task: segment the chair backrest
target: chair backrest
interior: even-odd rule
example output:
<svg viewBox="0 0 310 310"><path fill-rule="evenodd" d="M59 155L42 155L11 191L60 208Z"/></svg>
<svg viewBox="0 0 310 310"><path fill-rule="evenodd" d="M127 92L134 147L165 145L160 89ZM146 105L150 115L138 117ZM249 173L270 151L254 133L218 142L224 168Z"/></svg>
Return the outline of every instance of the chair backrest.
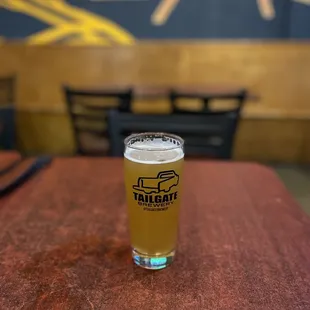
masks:
<svg viewBox="0 0 310 310"><path fill-rule="evenodd" d="M145 115L120 112L112 109L109 113L108 124L111 149L110 155L115 156L122 156L124 148L123 142L125 137L132 133L147 132L167 132L176 134L185 139L185 152L186 156L217 158L220 159L230 159L232 155L232 148L235 134L239 118L239 111L235 111L197 114L181 114L159 115Z"/></svg>
<svg viewBox="0 0 310 310"><path fill-rule="evenodd" d="M7 106L1 107L0 105L0 151L1 149L8 150L13 150L15 147L15 111L13 106L11 105L12 106Z"/></svg>
<svg viewBox="0 0 310 310"><path fill-rule="evenodd" d="M130 89L110 90L108 89L100 91L80 90L73 89L69 87L64 87L68 111L71 119L76 147L76 153L80 155L87 155L92 156L103 155L107 155L109 149L109 145L107 131L107 111L112 108L120 109L122 111L131 111L132 92Z"/></svg>
<svg viewBox="0 0 310 310"><path fill-rule="evenodd" d="M247 98L247 91L244 89L225 88L211 89L213 88L206 89L192 88L184 89L175 89L171 91L170 95L171 109L173 113L198 113L211 112L210 104L214 101L234 101L235 105L231 110L241 110ZM189 110L182 108L178 105L178 101L184 99L197 99L203 102L203 108L195 111Z"/></svg>
<svg viewBox="0 0 310 310"><path fill-rule="evenodd" d="M10 76L6 77L0 77L0 106L6 106L14 104L15 96L15 77L13 76Z"/></svg>

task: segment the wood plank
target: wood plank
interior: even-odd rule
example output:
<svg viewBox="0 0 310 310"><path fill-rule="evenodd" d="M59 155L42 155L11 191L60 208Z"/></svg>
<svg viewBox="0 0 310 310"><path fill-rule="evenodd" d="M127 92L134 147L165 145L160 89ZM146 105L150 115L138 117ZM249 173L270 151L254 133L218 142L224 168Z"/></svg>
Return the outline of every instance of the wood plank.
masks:
<svg viewBox="0 0 310 310"><path fill-rule="evenodd" d="M244 117L299 118L310 118L310 89L307 84L310 79L310 45L300 42L249 42L245 41L231 42L206 41L188 42L178 41L167 43L160 41L154 41L137 44L131 47L116 47L110 48L89 46L85 47L52 46L0 45L0 56L3 61L0 70L0 75L16 73L18 78L17 85L17 108L25 111L48 112L57 112L62 113L66 110L61 87L64 83L80 87L101 87L107 84L124 85L217 85L230 85L234 87L244 87L261 98L258 103L249 103L244 113Z"/></svg>

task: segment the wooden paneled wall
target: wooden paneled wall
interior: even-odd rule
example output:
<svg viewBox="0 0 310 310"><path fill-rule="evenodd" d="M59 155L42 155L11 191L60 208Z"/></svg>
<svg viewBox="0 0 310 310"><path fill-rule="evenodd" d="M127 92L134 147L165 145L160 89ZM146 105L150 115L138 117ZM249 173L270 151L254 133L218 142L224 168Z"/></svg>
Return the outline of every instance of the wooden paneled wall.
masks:
<svg viewBox="0 0 310 310"><path fill-rule="evenodd" d="M0 46L0 76L14 73L17 77L17 95L16 104L19 112L18 121L19 142L22 148L28 152L50 152L62 154L70 153L73 149L69 123L65 116L66 110L61 88L65 84L87 88L98 87L108 84L142 85L163 85L197 84L243 86L259 97L258 102L249 102L244 112L244 120L240 128L236 145L236 159L259 159L287 161L310 161L309 147L304 142L309 141L310 97L310 45L303 43L292 43L282 42L268 43L240 41L236 42L175 42L147 42L128 47L119 47L107 48L101 47L33 46L9 44ZM140 103L137 110L148 110L148 103ZM161 102L156 107L165 109Z"/></svg>
<svg viewBox="0 0 310 310"><path fill-rule="evenodd" d="M246 160L268 162L305 163L310 163L310 121L306 120L272 119L250 119L246 118L241 121L235 143L234 158L238 160ZM19 112L17 122L18 144L27 154L48 153L59 155L68 155L74 153L74 148L73 137L68 117L64 114L52 114L48 112L41 113L25 112Z"/></svg>

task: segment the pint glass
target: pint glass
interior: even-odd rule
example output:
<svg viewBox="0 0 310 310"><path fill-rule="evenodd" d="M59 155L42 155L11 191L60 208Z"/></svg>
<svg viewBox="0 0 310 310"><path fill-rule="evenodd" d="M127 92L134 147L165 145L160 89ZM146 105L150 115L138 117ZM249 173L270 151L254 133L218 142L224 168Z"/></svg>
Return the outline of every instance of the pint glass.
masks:
<svg viewBox="0 0 310 310"><path fill-rule="evenodd" d="M125 167L125 178L127 199L129 216L129 225L131 238L132 252L133 259L136 264L144 268L151 269L161 269L166 267L172 262L175 255L178 231L178 220L180 204L182 173L184 153L183 147L184 141L179 137L171 134L161 133L143 133L129 136L125 140L125 149L124 153Z"/></svg>

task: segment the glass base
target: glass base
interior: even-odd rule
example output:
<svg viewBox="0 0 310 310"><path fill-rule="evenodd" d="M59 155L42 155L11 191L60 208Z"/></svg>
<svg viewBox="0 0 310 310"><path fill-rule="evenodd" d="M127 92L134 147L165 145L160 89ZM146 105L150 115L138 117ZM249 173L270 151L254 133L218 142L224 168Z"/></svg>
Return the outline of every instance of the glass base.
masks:
<svg viewBox="0 0 310 310"><path fill-rule="evenodd" d="M139 266L143 268L153 270L157 270L165 268L172 263L175 255L175 251L174 250L169 253L165 255L151 256L144 254L139 253L139 252L134 249L132 251L132 255L134 263Z"/></svg>

